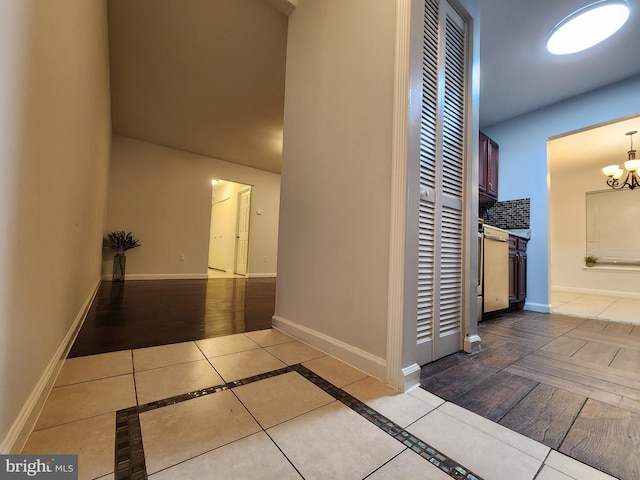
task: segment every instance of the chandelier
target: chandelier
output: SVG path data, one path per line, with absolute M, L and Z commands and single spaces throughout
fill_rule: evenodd
M 625 172 L 617 165 L 611 165 L 607 166 L 602 169 L 603 173 L 607 176 L 607 185 L 614 189 L 623 189 L 625 186 L 632 190 L 640 185 L 640 177 L 637 170 L 640 169 L 640 160 L 636 160 L 636 152 L 633 148 L 633 135 L 637 133 L 637 131 L 631 131 L 624 134 L 630 137 L 630 149 L 628 152 L 628 159 L 624 164 L 627 174 L 623 182 L 619 182 Z

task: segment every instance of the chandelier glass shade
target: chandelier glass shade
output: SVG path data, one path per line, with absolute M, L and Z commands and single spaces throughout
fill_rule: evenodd
M 607 176 L 607 185 L 614 189 L 622 189 L 626 187 L 632 190 L 640 185 L 640 176 L 637 171 L 640 170 L 640 159 L 636 159 L 636 152 L 633 148 L 633 135 L 637 133 L 637 131 L 631 131 L 624 134 L 630 137 L 630 149 L 628 152 L 628 160 L 624 162 L 625 171 L 617 165 L 611 165 L 607 166 L 602 169 L 603 173 Z M 627 174 L 623 182 L 621 181 L 626 169 Z

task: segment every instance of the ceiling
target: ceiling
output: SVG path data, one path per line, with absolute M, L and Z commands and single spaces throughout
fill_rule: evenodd
M 272 5 L 278 2 L 261 0 L 108 0 L 113 133 L 115 133 L 231 162 L 279 173 L 282 150 L 282 136 L 287 25 L 287 16 Z
M 606 85 L 640 74 L 640 63 L 637 59 L 637 31 L 640 24 L 640 0 L 627 0 L 631 7 L 631 16 L 625 25 L 613 36 L 591 49 L 571 55 L 555 56 L 546 52 L 546 42 L 549 34 L 556 24 L 577 9 L 595 2 L 595 0 L 481 0 L 480 125 L 483 128 Z
M 627 153 L 630 148 L 630 138 L 624 134 L 633 131 L 640 132 L 640 116 L 636 116 L 603 125 L 596 126 L 549 141 L 548 146 L 548 154 L 550 173 L 554 174 L 566 170 L 577 168 L 592 168 L 599 170 L 606 165 L 617 164 L 622 168 L 625 160 L 627 160 Z M 634 134 L 633 139 L 634 150 L 640 150 L 640 135 Z
M 287 16 L 296 0 L 191 0 L 187 3 L 177 0 L 108 0 L 113 128 L 115 133 L 273 172 L 279 173 L 282 143 Z M 640 73 L 640 62 L 637 58 L 637 27 L 640 23 L 640 0 L 628 0 L 632 7 L 631 19 L 615 36 L 591 50 L 564 57 L 551 56 L 545 49 L 547 36 L 556 23 L 572 12 L 594 0 L 481 0 L 480 127 L 484 128 Z M 621 133 L 616 131 L 611 140 L 619 151 Z

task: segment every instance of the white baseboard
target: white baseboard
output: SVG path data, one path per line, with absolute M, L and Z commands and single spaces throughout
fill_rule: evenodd
M 532 303 L 525 301 L 525 304 L 523 308 L 524 310 L 537 312 L 544 313 L 550 313 L 551 311 L 551 306 L 550 304 L 546 304 Z
M 463 344 L 464 346 L 464 352 L 469 354 L 473 354 L 478 353 L 481 349 L 481 336 L 477 335 L 472 335 L 465 337 Z
M 195 279 L 208 279 L 208 273 L 192 273 L 188 274 L 126 274 L 125 280 L 129 280 L 133 281 L 138 280 L 163 280 Z M 247 278 L 273 278 L 277 277 L 277 273 L 248 273 Z M 101 278 L 104 281 L 109 281 L 113 278 L 111 274 L 103 274 Z
M 417 387 L 419 387 L 420 383 L 420 379 L 421 367 L 416 363 L 402 369 L 404 381 L 402 391 L 407 392 Z
M 138 280 L 154 280 L 187 279 L 208 279 L 208 273 L 190 273 L 188 274 L 126 274 L 125 280 L 129 280 L 133 281 Z M 102 280 L 106 280 L 108 281 L 112 279 L 112 277 L 110 274 L 102 275 Z
M 631 298 L 640 298 L 640 293 L 634 292 L 629 292 L 613 291 L 598 289 L 578 288 L 574 287 L 552 286 L 552 290 L 556 290 L 561 291 L 575 293 L 581 293 L 593 295 L 599 295 L 620 297 Z
M 0 454 L 20 453 L 33 429 L 66 358 L 74 342 L 95 297 L 101 282 L 99 280 L 91 293 L 81 307 L 77 315 L 61 343 L 12 425 L 7 435 L 0 445 Z
M 329 336 L 290 321 L 274 314 L 272 318 L 274 327 L 303 341 L 373 376 L 382 380 L 386 380 L 386 360 Z

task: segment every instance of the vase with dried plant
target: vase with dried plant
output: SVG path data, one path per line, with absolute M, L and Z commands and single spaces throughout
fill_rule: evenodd
M 116 252 L 113 261 L 113 269 L 112 280 L 115 282 L 123 282 L 125 278 L 126 260 L 125 251 L 131 249 L 136 248 L 140 246 L 139 240 L 130 232 L 126 233 L 123 229 L 118 231 L 109 232 L 105 240 L 107 245 Z

